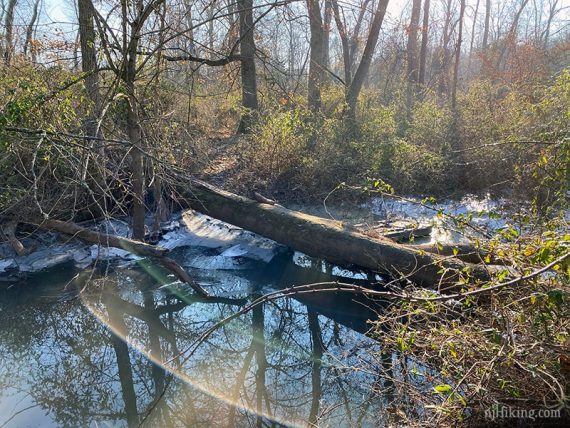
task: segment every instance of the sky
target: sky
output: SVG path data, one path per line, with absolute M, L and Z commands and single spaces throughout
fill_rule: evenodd
M 70 23 L 74 22 L 75 12 L 70 0 L 46 0 L 46 11 L 49 17 L 55 22 Z M 408 4 L 411 0 L 390 0 L 388 7 L 388 14 L 399 14 L 403 6 Z M 353 0 L 342 0 L 347 4 Z
M 70 35 L 70 39 L 75 38 L 75 24 L 76 20 L 75 13 L 75 9 L 73 5 L 75 0 L 45 0 L 45 12 L 48 16 L 44 16 L 44 22 L 56 22 L 59 28 Z M 412 0 L 390 0 L 388 7 L 388 18 L 395 18 L 399 17 L 404 7 L 409 10 Z M 570 0 L 560 0 L 560 7 L 566 7 L 565 12 L 561 13 L 558 18 L 561 23 L 563 19 L 570 20 Z M 470 17 L 473 13 L 469 6 L 466 12 L 466 28 L 470 28 Z M 339 4 L 358 3 L 360 0 L 339 0 Z M 432 0 L 432 11 L 434 6 L 444 0 Z M 473 6 L 477 0 L 467 0 L 467 4 Z M 484 0 L 480 0 L 481 4 L 480 8 L 484 8 Z M 30 2 L 33 0 L 27 0 Z

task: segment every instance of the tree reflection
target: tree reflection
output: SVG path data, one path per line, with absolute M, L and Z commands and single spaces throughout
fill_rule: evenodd
M 320 402 L 322 394 L 321 375 L 322 360 L 324 349 L 323 341 L 317 313 L 313 310 L 309 308 L 308 313 L 308 324 L 311 335 L 312 349 L 312 356 L 313 360 L 312 367 L 312 399 L 308 423 L 311 426 L 316 426 L 318 417 Z
M 152 279 L 136 270 L 123 270 L 99 277 L 94 275 L 88 288 L 79 280 L 77 286 L 83 292 L 46 306 L 36 299 L 14 307 L 2 307 L 4 316 L 0 323 L 3 333 L 0 339 L 0 388 L 5 391 L 15 384 L 30 397 L 30 401 L 45 410 L 58 425 L 88 425 L 94 422 L 133 426 L 302 426 L 374 426 L 387 402 L 369 393 L 372 388 L 387 387 L 380 374 L 393 368 L 381 366 L 369 353 L 381 351 L 375 342 L 353 329 L 365 332 L 372 304 L 330 293 L 268 302 L 220 328 L 189 358 L 186 351 L 215 320 L 225 318 L 239 309 L 226 297 L 208 301 L 187 298 L 177 291 L 156 290 Z M 234 275 L 243 275 L 261 285 L 271 275 L 273 283 L 292 285 L 285 278 L 303 283 L 330 278 L 330 274 L 315 269 L 306 271 L 288 262 L 269 272 L 226 273 L 226 281 L 242 280 Z M 22 367 L 28 368 L 16 380 L 11 375 Z M 19 360 L 19 367 L 8 368 Z M 20 340 L 15 325 L 19 325 Z

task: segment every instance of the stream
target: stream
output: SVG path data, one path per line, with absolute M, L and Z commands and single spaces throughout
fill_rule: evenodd
M 132 426 L 190 426 L 195 427 L 240 426 L 280 426 L 305 427 L 310 420 L 323 427 L 386 426 L 395 403 L 410 402 L 407 412 L 423 412 L 409 399 L 394 396 L 394 381 L 409 375 L 411 382 L 421 382 L 424 375 L 432 370 L 402 356 L 382 354 L 380 346 L 368 332 L 382 305 L 366 298 L 330 293 L 317 293 L 269 301 L 222 325 L 204 340 L 199 339 L 213 324 L 239 311 L 245 301 L 250 302 L 263 294 L 292 286 L 347 278 L 360 285 L 379 287 L 382 278 L 340 268 L 315 260 L 251 233 L 202 216 L 185 213 L 166 225 L 161 245 L 173 250 L 171 254 L 214 297 L 210 302 L 199 299 L 161 267 L 122 250 L 104 249 L 44 234 L 40 256 L 11 257 L 5 247 L 0 254 L 0 412 L 0 427 L 74 426 L 91 427 Z M 96 225 L 101 230 L 126 235 L 126 224 L 114 221 Z M 369 209 L 377 215 L 386 208 L 383 200 Z M 426 384 L 426 394 L 433 388 Z

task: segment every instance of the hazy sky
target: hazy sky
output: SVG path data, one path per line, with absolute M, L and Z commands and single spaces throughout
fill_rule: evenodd
M 58 27 L 66 33 L 72 34 L 75 30 L 74 28 L 76 21 L 74 6 L 74 0 L 45 0 L 45 6 L 44 10 L 47 16 L 44 16 L 44 23 L 52 21 L 58 23 Z M 412 0 L 390 0 L 388 8 L 388 20 L 399 17 L 404 7 L 409 10 Z M 558 15 L 557 19 L 560 24 L 566 20 L 566 26 L 570 16 L 570 0 L 560 0 L 559 6 L 567 9 Z M 469 23 L 473 14 L 473 7 L 477 0 L 467 0 L 468 7 L 466 11 L 466 28 L 468 32 L 471 25 Z M 351 3 L 358 4 L 359 0 L 339 0 L 339 4 L 346 4 Z M 444 0 L 432 0 L 432 10 L 437 5 Z M 481 0 L 480 10 L 484 10 L 484 0 Z M 304 0 L 300 0 L 304 5 Z M 31 4 L 32 0 L 28 0 Z M 492 4 L 496 4 L 496 0 Z M 76 37 L 74 33 L 72 37 Z
M 65 23 L 72 23 L 75 21 L 74 14 L 75 16 L 74 8 L 71 0 L 46 0 L 46 11 L 48 15 L 53 21 Z M 388 13 L 394 15 L 399 14 L 403 6 L 408 4 L 411 0 L 389 0 Z M 344 3 L 349 3 L 352 1 L 357 2 L 353 0 L 340 0 Z

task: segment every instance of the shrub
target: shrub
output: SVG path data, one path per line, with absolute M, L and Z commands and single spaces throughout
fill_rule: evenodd
M 56 138 L 52 136 L 57 132 L 74 133 L 80 129 L 80 119 L 89 107 L 83 97 L 79 76 L 59 67 L 45 68 L 22 63 L 18 65 L 19 73 L 14 73 L 5 68 L 0 68 L 0 136 L 0 212 L 5 216 L 13 215 L 19 218 L 28 215 L 38 215 L 42 211 L 56 215 L 60 212 L 69 212 L 71 206 L 83 204 L 86 193 L 78 184 L 88 175 L 87 168 L 92 168 L 93 164 L 85 161 L 87 152 L 78 144 L 71 143 L 65 138 Z M 26 133 L 12 132 L 5 128 L 23 128 L 33 131 Z M 46 130 L 47 134 L 34 133 L 33 130 Z
M 425 101 L 416 103 L 412 113 L 412 120 L 406 135 L 406 140 L 411 144 L 424 147 L 434 152 L 439 153 L 447 149 L 449 145 L 452 135 L 452 114 L 448 107 L 439 107 L 434 97 L 429 97 Z

